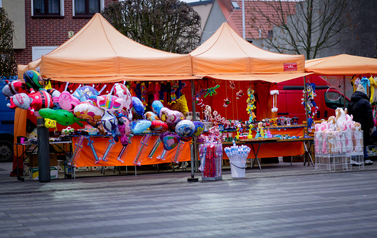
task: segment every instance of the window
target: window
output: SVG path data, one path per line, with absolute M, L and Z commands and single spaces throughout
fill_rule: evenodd
M 0 0 L 0 9 L 2 6 L 2 0 Z
M 33 16 L 60 16 L 61 14 L 61 0 L 33 0 Z
M 41 57 L 43 55 L 45 55 L 57 48 L 57 46 L 42 46 L 34 47 L 33 45 L 32 50 L 32 61 L 34 61 Z
M 272 38 L 273 36 L 273 30 L 268 30 L 268 38 Z
M 74 9 L 75 16 L 92 16 L 96 13 L 100 12 L 100 0 L 75 0 L 74 3 Z

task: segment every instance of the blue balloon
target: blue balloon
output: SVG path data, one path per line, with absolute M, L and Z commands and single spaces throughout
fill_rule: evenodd
M 136 97 L 132 97 L 132 104 L 134 112 L 139 115 L 143 116 L 145 109 L 143 104 L 140 99 Z
M 131 131 L 135 134 L 141 133 L 150 127 L 152 123 L 150 122 L 152 121 L 144 120 L 139 120 L 137 121 L 133 121 L 131 125 Z
M 160 114 L 161 107 L 162 108 L 164 107 L 161 101 L 157 100 L 153 101 L 153 102 L 151 106 L 152 107 L 152 111 L 158 115 Z

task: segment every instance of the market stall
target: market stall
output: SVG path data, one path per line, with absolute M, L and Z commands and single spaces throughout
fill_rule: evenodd
M 278 107 L 279 103 L 275 97 L 277 93 L 276 84 L 277 83 L 307 75 L 304 71 L 304 62 L 305 60 L 303 55 L 291 55 L 274 53 L 263 50 L 251 44 L 238 35 L 227 23 L 223 23 L 221 27 L 205 42 L 191 53 L 193 68 L 193 74 L 199 76 L 208 81 L 207 87 L 221 86 L 217 89 L 217 94 L 222 96 L 214 96 L 200 101 L 199 110 L 205 105 L 209 105 L 216 112 L 213 116 L 213 121 L 222 122 L 225 120 L 217 120 L 218 115 L 227 119 L 246 121 L 246 126 L 238 124 L 240 129 L 254 139 L 257 133 L 257 126 L 256 122 L 270 119 L 277 118 Z M 288 142 L 284 143 L 278 143 L 274 144 L 272 149 L 271 145 L 261 145 L 258 158 L 298 155 L 304 154 L 304 149 L 303 144 L 299 142 Z M 280 134 L 297 138 L 304 136 L 303 126 L 299 128 L 287 127 L 285 128 L 276 126 L 269 131 L 275 136 Z M 234 123 L 229 127 L 233 128 L 232 137 L 235 137 L 238 122 L 232 123 Z M 253 129 L 248 134 L 248 125 L 253 125 Z M 229 134 L 226 129 L 223 134 Z M 204 106 L 204 113 L 208 113 Z M 251 152 L 250 158 L 254 158 Z M 228 158 L 225 154 L 223 158 Z M 200 91 L 199 87 L 196 91 Z
M 329 119 L 316 127 L 317 142 L 316 147 L 316 158 L 319 162 L 319 167 L 324 165 L 324 167 L 334 171 L 337 166 L 344 170 L 349 170 L 349 162 L 357 160 L 360 165 L 364 166 L 363 140 L 361 135 L 370 132 L 363 132 L 360 126 L 357 122 L 353 122 L 351 117 L 347 113 L 342 111 L 348 106 L 345 99 L 343 107 L 336 110 L 336 115 L 329 115 Z M 342 77 L 343 91 L 346 95 L 346 84 L 351 84 L 354 92 L 359 84 L 361 84 L 370 100 L 373 110 L 374 119 L 376 119 L 376 109 L 377 97 L 375 96 L 377 68 L 377 59 L 343 54 L 339 55 L 309 60 L 305 61 L 305 70 L 315 75 L 326 76 L 337 76 Z M 337 122 L 335 126 L 330 127 L 325 131 L 326 123 L 331 125 L 335 118 L 342 122 Z M 334 144 L 336 149 L 329 153 L 327 149 L 329 147 L 334 148 Z M 345 142 L 340 144 L 340 141 L 353 141 L 353 143 Z M 322 146 L 320 141 L 324 141 Z M 343 119 L 340 118 L 346 118 L 347 115 L 347 120 Z
M 194 111 L 197 106 L 201 107 L 200 119 L 209 125 L 222 125 L 227 129 L 236 130 L 240 122 L 248 121 L 250 125 L 262 120 L 276 118 L 278 103 L 276 99 L 275 83 L 306 75 L 303 56 L 276 54 L 259 49 L 241 38 L 225 23 L 208 41 L 188 55 L 173 54 L 145 47 L 129 39 L 114 29 L 100 14 L 96 14 L 89 23 L 72 38 L 47 55 L 25 66 L 19 66 L 19 76 L 24 79 L 29 94 L 11 96 L 11 107 L 26 109 L 32 108 L 31 112 L 48 120 L 54 120 L 59 124 L 66 126 L 85 123 L 89 125 L 71 134 L 73 143 L 73 163 L 77 166 L 115 166 L 152 164 L 187 161 L 190 159 L 190 140 L 199 136 L 204 129 L 203 123 L 196 123 Z M 296 146 L 285 151 L 286 145 L 281 143 L 279 156 L 292 155 L 293 151 L 300 155 L 303 151 L 303 146 L 293 142 L 288 145 Z M 49 88 L 45 77 L 60 83 L 59 90 Z M 303 136 L 302 131 L 293 129 L 283 134 L 299 137 Z M 261 150 L 259 157 L 276 155 L 266 147 Z M 19 114 L 18 123 L 25 123 L 27 116 Z M 254 128 L 252 132 L 256 138 L 260 131 Z M 26 106 L 21 99 L 27 99 L 31 104 Z M 270 129 L 278 135 L 281 128 L 276 129 Z M 44 98 L 42 105 L 36 98 Z M 121 132 L 119 126 L 124 126 Z
M 191 56 L 165 52 L 147 47 L 131 40 L 120 33 L 98 13 L 78 32 L 69 40 L 53 51 L 39 59 L 26 65 L 18 65 L 18 71 L 20 80 L 33 70 L 41 71 L 41 78 L 50 78 L 53 85 L 57 85 L 56 90 L 66 95 L 57 99 L 59 106 L 65 109 L 71 109 L 86 99 L 76 98 L 74 97 L 83 92 L 82 88 L 91 91 L 91 96 L 101 96 L 104 104 L 100 111 L 113 112 L 117 102 L 129 111 L 126 117 L 138 114 L 131 111 L 131 98 L 138 98 L 144 107 L 151 111 L 151 103 L 155 100 L 161 100 L 165 106 L 172 110 L 188 111 L 191 101 L 190 80 L 200 78 L 192 75 Z M 133 165 L 131 157 L 136 154 L 137 146 L 145 135 L 133 133 L 127 152 L 130 158 L 123 159 L 124 163 L 120 163 L 116 159 L 123 145 L 118 141 L 109 150 L 107 156 L 107 165 Z M 142 152 L 138 165 L 173 161 L 177 151 L 186 151 L 180 160 L 185 161 L 190 159 L 190 154 L 187 150 L 189 143 L 178 143 L 177 148 L 167 152 L 164 160 L 148 159 Z M 84 143 L 80 148 L 80 157 L 75 158 L 75 162 L 80 166 L 92 166 L 95 162 L 95 156 L 86 138 Z M 98 136 L 91 139 L 93 147 L 101 158 L 108 148 L 108 139 Z M 18 112 L 14 127 L 21 129 L 18 125 L 26 125 L 27 112 L 26 108 L 19 105 L 14 106 Z M 59 131 L 64 127 L 70 126 L 76 129 L 86 129 L 82 126 L 77 126 L 77 122 L 87 124 L 88 120 L 82 118 L 78 120 L 56 123 L 64 126 L 59 126 Z M 153 142 L 162 131 L 145 132 L 153 135 L 143 151 L 148 151 Z M 15 138 L 19 136 L 25 136 L 25 129 L 16 131 Z M 32 79 L 35 75 L 37 85 L 39 76 L 33 71 L 29 83 L 33 83 Z M 44 82 L 40 81 L 41 87 L 32 88 L 36 91 L 45 88 Z M 48 111 L 42 116 L 47 118 L 56 112 Z M 162 142 L 154 154 L 158 155 L 163 146 Z M 73 149 L 75 151 L 78 137 L 74 137 Z M 89 123 L 93 127 L 94 117 L 101 118 L 99 115 L 95 115 Z M 51 107 L 46 105 L 34 111 Z M 138 120 L 143 120 L 142 115 L 137 115 Z M 69 106 L 65 107 L 60 105 L 60 101 Z M 72 115 L 64 111 L 63 116 Z M 101 104 L 98 97 L 96 103 Z M 127 87 L 124 87 L 127 80 Z M 85 110 L 90 110 L 87 106 Z M 96 107 L 91 107 L 94 111 Z M 117 86 L 113 83 L 118 82 Z

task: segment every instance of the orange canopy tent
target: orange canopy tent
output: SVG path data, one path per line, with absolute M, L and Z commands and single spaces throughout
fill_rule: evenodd
M 251 44 L 238 35 L 227 23 L 223 23 L 219 29 L 205 42 L 191 53 L 193 70 L 194 75 L 199 76 L 205 76 L 219 79 L 241 81 L 260 80 L 270 82 L 279 82 L 299 77 L 305 75 L 304 67 L 305 59 L 303 55 L 290 55 L 270 52 L 259 48 Z
M 192 59 L 193 75 L 209 79 L 209 83 L 206 87 L 213 87 L 217 84 L 219 84 L 218 92 L 216 96 L 205 99 L 204 104 L 212 105 L 220 114 L 231 119 L 236 119 L 247 120 L 249 116 L 246 112 L 247 87 L 251 86 L 256 92 L 257 104 L 256 114 L 258 120 L 275 117 L 276 113 L 271 113 L 272 103 L 272 98 L 270 95 L 270 83 L 277 83 L 307 75 L 304 70 L 305 57 L 302 55 L 290 55 L 270 52 L 259 48 L 251 44 L 238 35 L 227 23 L 223 23 L 221 26 L 209 39 L 196 49 L 190 53 Z M 227 82 L 214 82 L 210 79 L 215 79 L 231 81 L 240 81 L 235 84 L 235 88 L 232 90 Z M 223 106 L 223 101 L 228 98 L 231 102 L 227 107 Z M 244 97 L 236 97 L 236 93 L 243 89 Z
M 318 75 L 326 75 L 347 76 L 369 74 L 377 74 L 377 59 L 365 57 L 349 55 L 347 54 L 342 54 L 323 58 L 319 58 L 305 61 L 305 71 Z
M 57 81 L 93 84 L 93 83 L 118 82 L 123 80 L 132 81 L 158 81 L 192 79 L 198 77 L 193 77 L 191 63 L 191 55 L 186 55 L 169 53 L 151 48 L 138 43 L 128 38 L 116 30 L 101 14 L 97 13 L 93 17 L 85 26 L 70 39 L 53 51 L 37 60 L 28 64 L 18 66 L 20 79 L 26 70 L 40 68 L 41 76 Z

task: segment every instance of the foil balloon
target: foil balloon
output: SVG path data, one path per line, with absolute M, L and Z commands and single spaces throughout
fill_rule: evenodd
M 43 88 L 45 84 L 45 80 L 42 77 L 37 71 L 33 70 L 27 70 L 23 75 L 23 77 L 27 86 L 30 88 L 35 89 L 33 90 L 37 91 L 41 88 Z
M 10 82 L 8 80 L 4 80 L 7 84 L 3 87 L 2 92 L 3 93 L 5 97 L 9 98 L 14 95 L 18 93 L 26 93 L 26 94 L 30 93 L 28 89 L 27 88 L 26 84 L 19 80 L 14 80 Z
M 67 91 L 63 91 L 58 97 L 53 97 L 53 100 L 54 102 L 59 104 L 59 107 L 65 110 L 70 111 L 74 111 L 74 109 L 79 103 L 80 105 L 80 100 L 73 96 Z
M 94 88 L 90 86 L 84 86 L 77 88 L 73 94 L 71 94 L 82 102 L 86 101 L 92 96 L 98 96 L 99 94 L 99 92 Z
M 204 129 L 204 124 L 202 122 L 198 121 L 194 121 L 193 123 L 195 126 L 195 130 L 193 136 L 196 137 L 200 136 L 203 133 Z
M 168 126 L 167 123 L 164 122 L 160 120 L 155 120 L 151 122 L 151 124 L 150 128 L 152 131 L 159 132 L 164 132 L 168 130 Z
M 166 122 L 168 117 L 168 112 L 171 110 L 165 107 L 163 107 L 162 109 L 161 107 L 159 114 L 158 114 L 160 119 L 165 122 Z
M 133 121 L 131 125 L 131 131 L 136 134 L 137 134 L 141 133 L 147 129 L 151 126 L 151 122 L 147 120 L 139 120 L 137 121 Z
M 178 122 L 185 119 L 184 115 L 180 112 L 175 110 L 169 110 L 167 114 L 167 118 L 166 121 L 169 127 L 176 125 Z
M 180 137 L 176 134 L 171 132 L 164 132 L 164 133 L 160 135 L 160 140 L 162 141 L 164 149 L 168 151 L 171 150 L 177 146 L 180 141 Z
M 23 109 L 27 110 L 30 106 L 30 99 L 26 93 L 18 93 L 11 97 L 10 98 L 10 103 L 7 104 L 8 107 L 12 109 L 16 109 L 17 107 Z
M 41 90 L 36 92 L 28 94 L 28 95 L 24 93 L 17 94 L 11 97 L 10 100 L 10 104 L 6 105 L 12 109 L 16 109 L 14 108 L 18 107 L 22 109 L 28 109 L 34 113 L 34 112 L 38 111 L 43 108 L 53 108 L 54 105 L 52 101 L 51 95 L 45 90 Z
M 140 99 L 136 97 L 132 97 L 132 103 L 133 109 L 135 113 L 141 116 L 143 116 L 145 109 L 143 104 Z
M 42 108 L 44 109 L 40 109 L 38 112 L 41 117 L 54 120 L 61 125 L 67 126 L 71 125 L 75 123 L 78 123 L 78 125 L 82 126 L 84 125 L 78 121 L 85 121 L 83 120 L 78 118 L 73 115 L 73 113 L 63 109 L 58 109 L 56 110 L 48 108 Z
M 189 120 L 181 120 L 176 124 L 175 131 L 180 137 L 190 137 L 194 134 L 195 128 L 195 126 L 193 122 Z
M 101 109 L 95 106 L 90 102 L 89 101 L 87 102 L 82 102 L 74 108 L 74 115 L 79 118 L 82 119 L 87 120 L 87 122 L 93 126 L 96 126 L 98 122 L 100 122 L 104 114 L 104 111 Z
M 114 86 L 114 92 L 116 96 L 124 100 L 123 105 L 126 109 L 131 109 L 132 105 L 132 101 L 131 94 L 128 89 L 124 84 L 119 83 L 115 83 Z
M 128 136 L 131 134 L 130 121 L 125 117 L 120 117 L 118 120 L 118 130 L 120 134 L 120 140 L 122 145 L 125 146 L 129 144 L 129 140 Z
M 159 120 L 159 118 L 154 112 L 148 111 L 149 112 L 145 112 L 143 116 L 143 119 L 149 120 L 150 121 Z
M 101 120 L 101 123 L 107 132 L 111 133 L 114 138 L 115 138 L 117 133 L 118 121 L 114 114 L 106 110 Z
M 101 108 L 105 110 L 113 112 L 114 111 L 121 110 L 123 107 L 123 99 L 120 98 L 116 96 L 110 95 L 102 95 L 98 96 L 92 96 L 88 99 L 94 100 L 95 104 L 96 105 Z
M 153 102 L 151 106 L 152 110 L 152 111 L 158 115 L 160 114 L 160 110 L 164 107 L 161 101 L 157 100 L 156 100 L 154 101 Z

